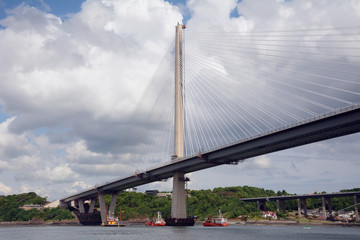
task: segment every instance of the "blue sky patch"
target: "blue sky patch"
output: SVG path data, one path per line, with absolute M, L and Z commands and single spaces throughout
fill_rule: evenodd
M 4 122 L 5 120 L 11 117 L 12 116 L 10 116 L 3 112 L 3 108 L 0 104 L 0 123 Z
M 39 128 L 32 131 L 36 136 L 40 136 L 45 134 L 49 132 L 49 129 L 46 127 L 42 127 L 44 128 Z
M 230 13 L 230 18 L 238 18 L 240 16 L 237 10 L 237 7 L 235 7 Z
M 23 3 L 49 13 L 51 13 L 63 19 L 67 19 L 67 15 L 76 13 L 81 10 L 81 6 L 84 0 L 0 0 L 0 19 L 4 19 L 7 15 L 5 11 L 10 10 L 15 8 Z

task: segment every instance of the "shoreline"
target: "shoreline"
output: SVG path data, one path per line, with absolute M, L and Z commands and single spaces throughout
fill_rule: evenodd
M 285 225 L 304 226 L 308 226 L 306 225 L 313 226 L 331 226 L 352 227 L 360 227 L 360 223 L 353 222 L 349 223 L 343 222 L 320 221 L 316 221 L 302 222 L 294 220 L 253 220 L 241 221 L 232 220 L 228 221 L 229 225 Z
M 288 225 L 297 226 L 318 226 L 339 227 L 360 227 L 360 223 L 355 223 L 333 222 L 327 221 L 301 222 L 293 220 L 249 220 L 247 221 L 233 220 L 228 221 L 229 225 L 255 225 L 259 226 L 264 225 L 278 225 L 280 226 L 285 225 L 290 226 Z M 51 221 L 47 222 L 41 221 L 28 221 L 0 222 L 0 227 L 15 226 L 40 226 L 38 225 L 47 226 L 83 226 L 76 220 L 63 220 L 61 221 Z M 145 225 L 145 222 L 133 221 L 123 222 L 127 225 Z M 202 225 L 203 221 L 196 221 L 194 225 Z

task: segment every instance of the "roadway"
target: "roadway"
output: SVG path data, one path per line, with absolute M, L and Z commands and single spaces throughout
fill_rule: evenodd
M 63 203 L 68 203 L 74 200 L 83 199 L 83 200 L 90 199 L 97 197 L 99 193 L 108 193 L 119 192 L 126 189 L 149 183 L 166 179 L 173 177 L 174 172 L 180 172 L 188 173 L 224 164 L 235 164 L 243 160 L 261 155 L 320 141 L 355 133 L 360 132 L 360 105 L 355 106 L 312 119 L 291 125 L 247 139 L 226 146 L 183 158 L 174 160 L 161 166 L 104 184 L 67 197 L 60 200 Z

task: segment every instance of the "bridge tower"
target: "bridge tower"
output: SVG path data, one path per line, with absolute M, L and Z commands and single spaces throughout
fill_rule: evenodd
M 174 159 L 184 157 L 184 135 L 183 104 L 182 81 L 182 70 L 181 66 L 182 58 L 182 31 L 186 26 L 178 23 L 176 27 L 175 57 L 175 108 L 174 149 L 174 156 L 171 158 Z M 171 219 L 167 219 L 166 225 L 194 225 L 194 221 L 193 218 L 187 218 L 186 210 L 185 187 L 185 183 L 186 179 L 183 172 L 175 172 L 173 178 L 172 206 L 171 209 Z
M 183 106 L 182 83 L 182 71 L 181 67 L 182 55 L 182 25 L 178 23 L 176 27 L 175 60 L 175 112 L 174 145 L 174 154 L 173 158 L 179 158 L 184 156 L 184 149 L 183 126 Z M 185 186 L 184 177 L 184 173 L 176 172 L 173 179 L 173 186 L 172 201 L 171 218 L 186 218 Z

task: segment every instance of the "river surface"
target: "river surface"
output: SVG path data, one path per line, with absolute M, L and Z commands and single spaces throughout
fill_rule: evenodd
M 199 225 L 192 227 L 157 227 L 135 226 L 116 227 L 84 226 L 5 226 L 0 227 L 0 240 L 7 240 L 75 240 L 96 240 L 100 239 L 107 240 L 166 240 L 195 240 L 199 239 L 214 240 L 239 239 L 240 240 L 258 240 L 262 239 L 271 240 L 304 240 L 320 240 L 324 239 L 349 240 L 360 240 L 360 228 L 356 227 L 335 227 L 313 226 L 309 229 L 304 228 L 304 226 L 283 226 L 265 225 L 261 226 L 247 225 L 233 225 L 223 228 L 206 228 Z

